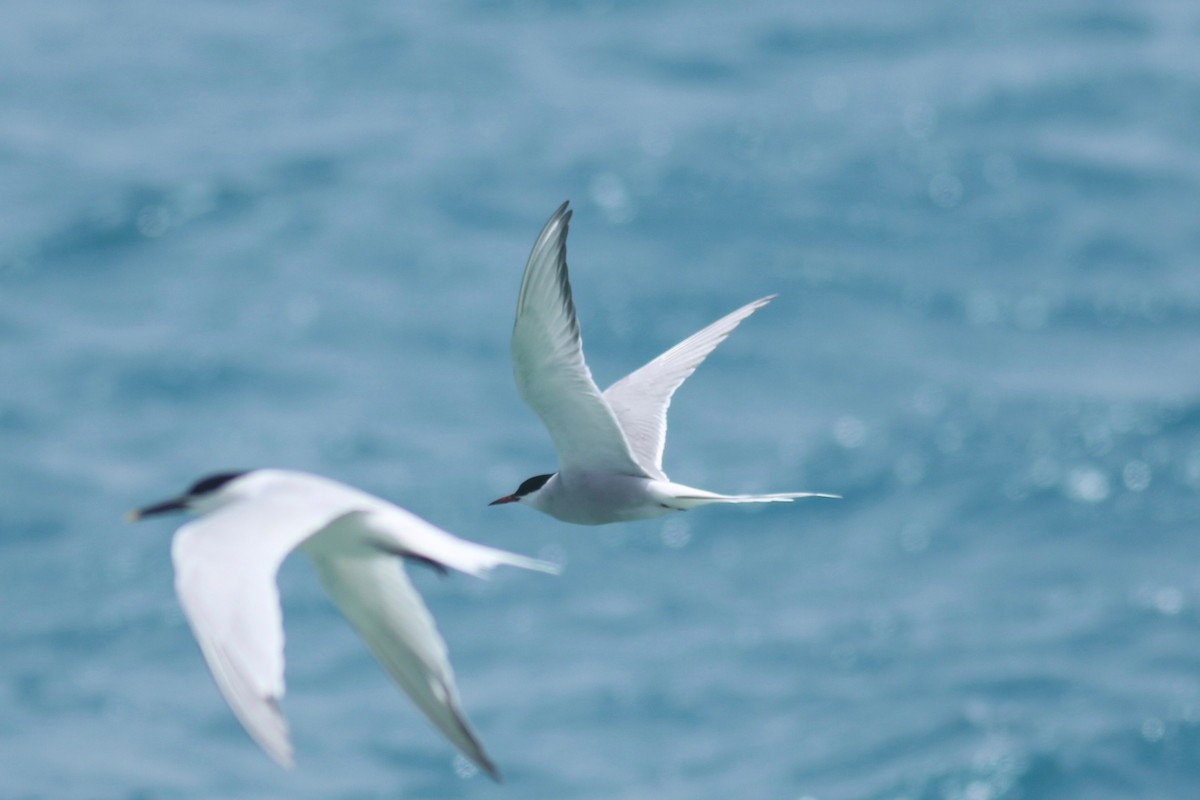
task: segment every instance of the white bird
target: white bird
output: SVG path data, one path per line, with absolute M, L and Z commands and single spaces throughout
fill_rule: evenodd
M 584 359 L 580 332 L 568 277 L 566 242 L 571 212 L 563 202 L 544 226 L 528 259 L 520 289 L 511 345 L 514 373 L 520 395 L 546 425 L 558 453 L 559 471 L 528 478 L 511 494 L 493 501 L 491 505 L 519 502 L 566 522 L 593 525 L 650 518 L 707 504 L 785 502 L 804 497 L 839 497 L 835 495 L 809 492 L 729 495 L 717 494 L 670 481 L 661 468 L 666 435 L 668 406 L 676 389 L 743 320 L 774 298 L 774 294 L 751 302 L 696 333 L 601 393 Z
M 501 564 L 557 574 L 557 565 L 459 539 L 395 505 L 339 482 L 303 472 L 264 469 L 216 474 L 198 481 L 179 497 L 130 512 L 129 521 L 175 511 L 188 511 L 201 517 L 179 528 L 172 545 L 176 590 L 187 619 L 221 693 L 250 736 L 278 763 L 291 768 L 294 759 L 286 721 L 278 704 L 284 695 L 284 636 L 276 578 L 278 567 L 296 547 L 311 558 L 324 588 L 387 671 L 429 719 L 465 755 L 498 782 L 499 773 L 464 717 L 444 642 L 430 614 L 402 568 L 401 559 L 417 561 L 443 572 L 452 569 L 480 577 Z

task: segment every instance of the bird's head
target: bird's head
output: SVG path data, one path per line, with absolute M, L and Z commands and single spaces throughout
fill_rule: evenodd
M 492 501 L 489 505 L 494 505 L 517 502 L 533 498 L 555 474 L 554 473 L 535 476 L 527 479 L 521 483 L 515 492 Z
M 251 473 L 247 471 L 230 471 L 213 474 L 196 481 L 182 495 L 129 512 L 126 517 L 127 521 L 134 522 L 148 517 L 177 512 L 186 512 L 194 514 L 204 514 L 242 497 L 248 482 L 242 479 Z

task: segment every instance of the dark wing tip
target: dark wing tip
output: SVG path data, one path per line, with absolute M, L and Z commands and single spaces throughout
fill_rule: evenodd
M 573 293 L 570 281 L 567 260 L 567 240 L 569 232 L 569 224 L 573 214 L 573 210 L 567 210 L 560 216 L 561 233 L 557 236 L 555 258 L 555 275 L 559 284 L 559 290 L 567 320 L 568 327 L 572 335 L 577 338 L 581 335 L 576 311 L 573 300 Z M 566 208 L 565 202 L 559 211 Z
M 554 213 L 551 217 L 546 226 L 547 229 L 556 225 L 561 225 L 562 229 L 562 233 L 557 236 L 559 247 L 564 250 L 570 221 L 573 216 L 573 209 L 568 208 L 569 201 L 565 201 Z
M 573 215 L 573 209 L 569 208 L 569 200 L 563 202 L 549 217 L 543 227 L 542 233 L 539 236 L 539 240 L 544 239 L 547 233 L 560 224 L 565 227 Z M 562 237 L 565 238 L 565 231 Z
M 564 201 L 547 220 L 539 234 L 528 258 L 518 298 L 518 317 L 523 312 L 532 277 L 531 272 L 537 274 L 534 265 L 550 261 L 550 270 L 541 270 L 557 277 L 560 287 L 565 283 L 566 262 L 565 257 L 566 239 L 572 211 L 568 209 L 569 201 Z M 569 283 L 567 289 L 569 294 Z
M 503 779 L 497 766 L 487 754 L 478 738 L 468 723 L 462 711 L 452 699 L 448 703 L 456 727 L 461 736 L 469 743 L 470 747 L 466 748 L 459 746 L 460 752 L 481 769 L 496 783 L 502 783 Z M 442 682 L 442 691 L 446 693 L 447 697 L 453 698 L 453 692 L 446 684 Z

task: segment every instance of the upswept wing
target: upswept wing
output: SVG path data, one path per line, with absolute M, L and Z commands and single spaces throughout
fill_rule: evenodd
M 584 360 L 580 332 L 570 287 L 566 259 L 566 241 L 571 213 L 565 202 L 549 219 L 538 238 L 528 260 L 521 285 L 511 345 L 514 374 L 521 397 L 541 419 L 556 446 L 561 470 L 576 468 L 648 477 L 648 473 L 636 460 L 612 410 L 600 392 Z
M 754 301 L 725 316 L 666 351 L 642 367 L 613 384 L 604 393 L 604 398 L 615 415 L 638 462 L 654 479 L 667 480 L 661 466 L 667 431 L 667 414 L 673 394 L 704 360 L 742 321 L 772 300 L 775 294 Z

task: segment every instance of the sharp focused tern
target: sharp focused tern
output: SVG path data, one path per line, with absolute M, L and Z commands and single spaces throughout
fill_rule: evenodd
M 213 475 L 196 482 L 183 495 L 129 513 L 129 521 L 182 510 L 200 516 L 177 531 L 172 546 L 176 590 L 186 616 L 221 693 L 252 738 L 276 761 L 287 768 L 294 762 L 287 724 L 278 704 L 284 693 L 284 636 L 276 578 L 279 565 L 297 547 L 311 558 L 324 588 L 387 671 L 429 719 L 466 756 L 497 781 L 500 774 L 464 717 L 445 645 L 430 614 L 402 568 L 401 559 L 417 561 L 443 572 L 452 569 L 480 577 L 501 564 L 557 574 L 556 565 L 459 539 L 389 502 L 335 481 L 303 472 L 264 469 Z
M 773 295 L 751 302 L 696 333 L 601 393 L 584 359 L 580 332 L 568 277 L 566 243 L 571 212 L 563 202 L 544 226 L 528 259 L 520 289 L 511 345 L 514 373 L 520 395 L 546 425 L 558 453 L 559 471 L 528 478 L 511 494 L 493 501 L 491 505 L 519 502 L 566 522 L 593 525 L 650 518 L 707 504 L 785 502 L 804 497 L 834 497 L 838 495 L 804 492 L 743 495 L 721 495 L 669 481 L 661 466 L 666 436 L 668 407 L 675 390 L 742 321 L 771 300 Z

